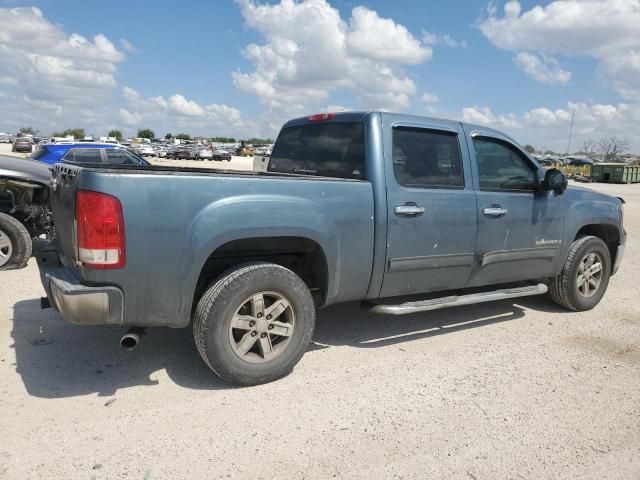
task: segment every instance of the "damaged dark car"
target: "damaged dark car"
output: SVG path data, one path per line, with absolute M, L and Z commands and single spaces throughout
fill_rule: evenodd
M 49 187 L 51 179 L 51 173 L 48 166 L 40 162 L 22 158 L 5 156 L 0 156 L 0 270 L 8 270 L 22 268 L 26 265 L 32 254 L 33 244 L 33 239 L 44 235 L 49 239 L 52 234 L 51 211 L 49 205 Z

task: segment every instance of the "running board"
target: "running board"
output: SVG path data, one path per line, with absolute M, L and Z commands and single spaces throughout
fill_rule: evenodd
M 393 315 L 401 315 L 440 309 L 451 307 L 475 304 L 507 299 L 544 294 L 548 291 L 548 287 L 544 284 L 540 284 L 522 287 L 504 289 L 487 292 L 456 296 L 451 296 L 392 305 L 377 304 L 369 310 L 374 313 Z

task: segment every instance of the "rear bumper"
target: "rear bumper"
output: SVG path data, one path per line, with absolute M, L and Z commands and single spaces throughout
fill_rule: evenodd
M 123 324 L 124 294 L 119 288 L 111 286 L 101 286 L 97 287 L 83 285 L 73 269 L 61 265 L 55 250 L 48 250 L 37 255 L 38 265 L 40 270 L 41 280 L 50 304 L 68 320 L 77 324 L 90 325 Z

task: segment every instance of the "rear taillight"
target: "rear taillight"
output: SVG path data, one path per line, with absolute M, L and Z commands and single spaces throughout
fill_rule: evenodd
M 76 194 L 76 213 L 78 260 L 88 268 L 99 269 L 113 269 L 124 268 L 126 261 L 124 220 L 120 201 L 115 197 L 102 193 L 85 190 L 78 190 Z
M 313 122 L 316 121 L 325 121 L 330 120 L 335 118 L 335 113 L 322 113 L 318 114 L 315 114 L 308 117 L 308 120 Z

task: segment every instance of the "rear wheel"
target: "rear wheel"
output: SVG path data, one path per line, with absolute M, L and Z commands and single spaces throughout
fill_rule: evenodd
M 551 296 L 556 304 L 575 311 L 584 311 L 592 309 L 599 303 L 607 289 L 611 270 L 611 263 L 610 254 L 607 246 L 600 238 L 592 236 L 584 236 L 573 242 L 562 272 L 551 281 L 550 290 Z
M 24 226 L 16 219 L 4 213 L 0 213 L 0 270 L 6 270 L 22 268 L 26 265 L 32 253 L 32 242 L 30 234 Z
M 288 374 L 301 358 L 312 336 L 315 323 L 315 306 L 309 290 L 303 281 L 293 272 L 279 265 L 268 263 L 252 263 L 239 266 L 223 275 L 209 287 L 200 300 L 194 314 L 193 328 L 195 341 L 200 354 L 206 363 L 218 376 L 229 382 L 248 385 L 264 383 L 280 378 Z

